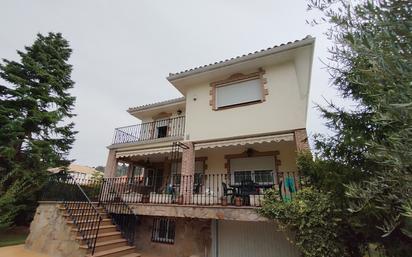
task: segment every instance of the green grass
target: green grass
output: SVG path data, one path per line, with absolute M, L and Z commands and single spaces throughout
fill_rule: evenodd
M 16 245 L 20 244 L 24 244 L 28 234 L 28 228 L 24 227 L 15 227 L 13 228 L 5 229 L 1 229 L 0 232 L 0 247 Z

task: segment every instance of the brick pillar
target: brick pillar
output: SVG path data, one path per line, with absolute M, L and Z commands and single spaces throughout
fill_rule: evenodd
M 294 131 L 294 135 L 297 152 L 310 151 L 308 139 L 306 129 L 300 129 Z M 297 172 L 295 175 L 294 173 L 295 179 L 295 186 L 296 190 L 300 190 L 301 189 L 300 178 L 299 174 Z
M 109 152 L 106 165 L 105 168 L 104 177 L 114 177 L 116 172 L 117 166 L 118 162 L 117 164 L 116 154 L 115 150 L 111 149 Z
M 309 144 L 306 129 L 300 129 L 294 131 L 294 135 L 297 152 L 306 151 L 310 151 L 309 146 Z
M 181 193 L 183 196 L 183 202 L 188 205 L 191 201 L 193 193 L 194 170 L 195 168 L 195 155 L 194 146 L 192 142 L 184 142 L 184 144 L 189 148 L 187 149 L 183 149 L 182 155 L 181 178 Z

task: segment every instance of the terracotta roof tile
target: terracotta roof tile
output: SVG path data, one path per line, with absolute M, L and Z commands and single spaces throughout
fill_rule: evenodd
M 130 113 L 131 112 L 139 111 L 144 110 L 155 107 L 164 105 L 171 104 L 179 102 L 184 101 L 185 97 L 178 97 L 180 98 L 176 98 L 163 101 L 153 103 L 139 106 L 129 108 L 127 111 Z
M 168 79 L 173 79 L 173 76 L 182 75 L 182 74 L 194 71 L 211 66 L 219 64 L 223 64 L 223 63 L 231 61 L 256 54 L 274 49 L 279 47 L 296 43 L 313 37 L 309 35 L 304 38 L 299 40 L 291 41 L 270 47 L 246 54 L 223 60 L 208 64 L 200 66 L 194 68 L 186 69 L 186 70 L 174 73 L 169 73 Z

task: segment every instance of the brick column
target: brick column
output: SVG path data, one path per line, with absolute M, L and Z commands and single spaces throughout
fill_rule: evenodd
M 105 168 L 104 177 L 114 177 L 116 172 L 117 166 L 118 162 L 117 164 L 116 154 L 115 150 L 111 149 L 109 152 L 106 165 Z
M 184 144 L 189 148 L 187 149 L 183 149 L 182 151 L 182 155 L 181 178 L 181 193 L 183 196 L 183 203 L 188 204 L 190 203 L 192 198 L 193 192 L 194 173 L 195 165 L 195 153 L 194 146 L 192 142 L 184 142 Z
M 309 144 L 306 129 L 300 129 L 294 131 L 294 135 L 297 152 L 306 151 L 310 151 L 309 146 Z
M 294 135 L 296 147 L 298 153 L 301 152 L 307 151 L 310 152 L 309 144 L 307 134 L 306 129 L 300 129 L 294 131 Z M 295 186 L 296 190 L 300 190 L 301 187 L 300 182 L 300 177 L 298 173 L 296 173 L 295 180 Z

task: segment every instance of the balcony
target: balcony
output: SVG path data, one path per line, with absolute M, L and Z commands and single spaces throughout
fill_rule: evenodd
M 170 138 L 181 137 L 184 135 L 185 121 L 185 117 L 183 116 L 174 118 L 157 120 L 152 122 L 143 123 L 135 125 L 117 128 L 115 130 L 114 136 L 112 144 L 122 144 L 139 142 L 152 140 L 164 138 Z

